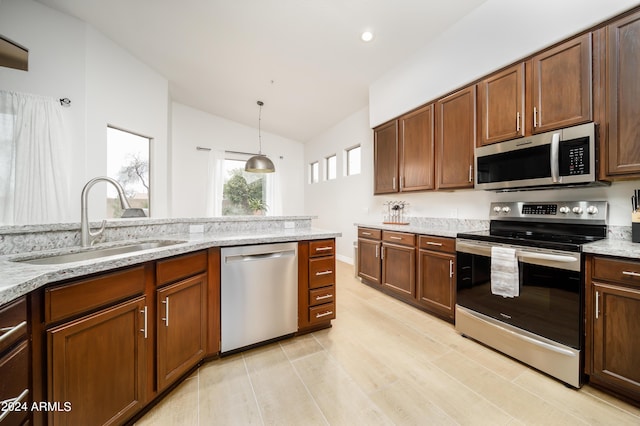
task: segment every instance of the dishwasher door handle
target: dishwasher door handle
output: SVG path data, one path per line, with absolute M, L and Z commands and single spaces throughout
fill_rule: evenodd
M 252 254 L 243 254 L 227 256 L 225 258 L 225 263 L 242 262 L 256 261 L 261 260 L 278 258 L 288 256 L 286 257 L 295 256 L 295 250 L 287 250 L 283 251 L 277 251 L 264 253 Z

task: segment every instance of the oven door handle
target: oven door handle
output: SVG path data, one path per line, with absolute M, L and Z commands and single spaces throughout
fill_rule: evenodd
M 548 254 L 540 253 L 518 250 L 517 253 L 518 257 L 525 258 L 550 261 L 557 262 L 570 263 L 579 261 L 579 258 L 572 256 L 564 255 Z

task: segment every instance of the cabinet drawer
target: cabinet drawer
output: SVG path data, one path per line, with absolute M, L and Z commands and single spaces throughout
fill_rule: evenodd
M 398 232 L 390 231 L 382 231 L 382 240 L 386 242 L 397 244 L 412 246 L 415 246 L 415 236 L 414 234 Z
M 45 322 L 52 322 L 94 310 L 95 309 L 134 296 L 142 294 L 145 288 L 145 270 L 144 266 L 137 267 L 105 274 L 97 277 L 79 281 L 51 288 L 45 289 Z
M 335 261 L 334 256 L 327 258 L 309 259 L 309 288 L 314 288 L 323 287 L 335 284 Z
M 314 306 L 327 303 L 333 303 L 335 300 L 335 286 L 329 286 L 327 287 L 313 289 L 309 291 L 309 305 Z
M 183 279 L 205 271 L 207 267 L 207 254 L 204 250 L 199 252 L 191 253 L 156 262 L 156 281 L 158 286 Z
M 599 279 L 627 284 L 635 286 L 640 286 L 640 262 L 637 262 L 599 257 L 593 257 L 593 271 L 592 276 L 597 279 Z
M 440 251 L 450 253 L 455 253 L 455 239 L 443 237 L 419 235 L 419 248 L 422 249 L 436 251 Z
M 0 387 L 0 401 L 13 400 L 16 407 L 24 408 L 23 404 L 30 407 L 29 382 L 29 356 L 28 343 L 25 341 L 19 346 L 0 359 Z M 2 408 L 8 408 L 4 406 L 0 408 L 0 424 L 5 425 L 21 424 L 28 415 L 28 411 L 20 411 L 14 410 L 2 411 Z
M 324 240 L 310 241 L 309 246 L 309 256 L 312 257 L 332 255 L 335 253 L 335 244 L 334 240 L 330 239 L 328 240 Z
M 377 229 L 367 228 L 358 228 L 358 237 L 360 238 L 364 238 L 380 240 L 382 235 L 382 231 Z
M 327 303 L 320 305 L 309 308 L 309 322 L 311 325 L 328 321 L 335 319 L 335 303 Z
M 26 297 L 22 297 L 17 300 L 10 303 L 0 308 L 0 354 L 27 335 L 27 310 Z

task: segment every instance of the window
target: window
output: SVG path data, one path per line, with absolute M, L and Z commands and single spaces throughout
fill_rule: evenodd
M 149 171 L 150 165 L 149 160 L 150 138 L 145 137 L 114 128 L 108 126 L 107 131 L 107 175 L 120 183 L 132 208 L 142 208 L 149 217 L 149 200 L 150 188 Z M 107 218 L 119 218 L 123 213 L 116 189 L 111 185 L 107 185 Z
M 346 158 L 346 176 L 356 175 L 361 173 L 361 145 L 356 146 L 352 147 L 345 150 Z
M 311 163 L 309 168 L 310 172 L 310 183 L 318 183 L 319 181 L 319 162 L 316 161 Z
M 267 193 L 267 175 L 259 173 L 249 173 L 244 170 L 246 162 L 251 156 L 237 153 L 225 152 L 224 167 L 224 181 L 222 205 L 222 216 L 251 215 L 261 215 L 266 213 L 268 209 L 266 191 Z
M 332 155 L 325 158 L 325 168 L 326 174 L 325 179 L 327 180 L 331 180 L 336 179 L 337 175 L 337 158 L 335 154 Z

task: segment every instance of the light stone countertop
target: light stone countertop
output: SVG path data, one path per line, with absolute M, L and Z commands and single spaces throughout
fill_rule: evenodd
M 602 255 L 622 257 L 634 259 L 640 259 L 640 243 L 634 243 L 628 240 L 608 238 L 596 242 L 585 244 L 583 247 L 583 252 L 587 254 L 597 254 Z
M 339 237 L 342 233 L 312 228 L 287 229 L 255 230 L 191 234 L 180 234 L 148 236 L 141 240 L 126 240 L 95 245 L 94 248 L 104 248 L 148 241 L 162 241 L 173 240 L 182 242 L 173 245 L 101 258 L 55 265 L 38 265 L 18 262 L 14 260 L 31 259 L 82 251 L 81 247 L 66 248 L 0 256 L 0 306 L 47 284 L 132 265 L 214 247 L 246 245 L 321 239 Z
M 463 233 L 483 230 L 488 229 L 488 222 L 474 221 L 453 221 L 445 219 L 441 221 L 431 221 L 429 222 L 405 225 L 399 225 L 379 223 L 356 223 L 355 226 L 384 230 L 434 236 L 456 238 L 458 233 Z

